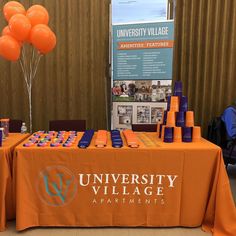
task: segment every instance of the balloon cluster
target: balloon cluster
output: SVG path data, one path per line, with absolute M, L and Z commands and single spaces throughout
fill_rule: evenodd
M 6 20 L 8 24 L 2 31 L 2 35 L 0 38 L 0 56 L 8 60 L 12 61 L 16 61 L 19 59 L 21 52 L 21 48 L 24 43 L 29 43 L 33 45 L 41 54 L 46 54 L 53 50 L 56 44 L 56 37 L 52 30 L 48 27 L 49 17 L 48 11 L 43 6 L 39 5 L 33 5 L 26 11 L 23 5 L 16 1 L 9 1 L 4 5 L 3 10 L 4 15 Z

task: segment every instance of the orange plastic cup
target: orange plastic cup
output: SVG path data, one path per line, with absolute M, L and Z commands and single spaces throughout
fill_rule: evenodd
M 193 127 L 192 140 L 194 142 L 199 142 L 201 139 L 201 127 L 199 126 L 195 126 Z
M 186 127 L 194 127 L 194 112 L 192 111 L 187 111 L 186 114 Z
M 182 142 L 182 127 L 174 127 L 174 142 Z
M 170 127 L 174 127 L 175 125 L 175 112 L 171 111 L 170 110 L 167 114 L 167 121 L 166 126 Z
M 162 128 L 161 136 L 161 140 L 164 141 L 164 137 L 165 129 L 166 125 L 163 125 Z
M 179 97 L 177 96 L 171 96 L 170 109 L 170 111 L 177 112 L 179 112 Z

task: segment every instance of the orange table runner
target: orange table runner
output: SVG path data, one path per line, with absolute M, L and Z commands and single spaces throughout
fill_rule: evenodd
M 0 146 L 0 231 L 1 231 L 5 230 L 6 224 L 6 219 L 12 219 L 15 215 L 14 211 L 14 207 L 12 203 L 12 167 L 13 153 L 15 146 L 16 146 L 22 141 L 28 137 L 30 135 L 15 133 L 10 133 L 6 140 L 3 141 L 2 146 L 1 148 Z
M 213 232 L 213 236 L 221 236 L 225 235 L 236 236 L 236 211 L 232 197 L 228 178 L 225 170 L 220 148 L 203 139 L 197 143 L 180 143 L 166 144 L 156 138 L 156 133 L 137 133 L 140 146 L 134 149 L 128 147 L 124 140 L 124 148 L 116 149 L 112 148 L 110 137 L 107 146 L 101 149 L 95 147 L 96 133 L 88 149 L 79 149 L 76 145 L 68 148 L 60 147 L 53 148 L 47 147 L 32 147 L 26 148 L 21 145 L 16 148 L 16 155 L 14 159 L 14 171 L 16 179 L 16 229 L 21 230 L 35 226 L 76 226 L 89 227 L 112 226 L 135 226 L 156 227 L 183 226 L 192 227 L 201 226 L 206 231 Z M 79 133 L 80 138 L 83 133 Z

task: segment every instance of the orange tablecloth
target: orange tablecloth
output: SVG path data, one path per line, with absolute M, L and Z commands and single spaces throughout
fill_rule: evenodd
M 13 153 L 15 146 L 16 146 L 22 141 L 28 137 L 29 135 L 24 134 L 10 133 L 8 138 L 7 139 L 3 141 L 3 144 L 1 148 L 0 146 L 0 231 L 1 231 L 5 230 L 6 222 L 6 218 L 9 219 L 13 218 L 15 214 L 14 213 L 14 204 L 12 204 L 12 165 Z
M 14 161 L 14 170 L 16 174 L 16 227 L 18 231 L 29 227 L 38 226 L 77 226 L 88 227 L 111 226 L 137 226 L 154 227 L 179 226 L 194 227 L 202 225 L 203 230 L 214 232 L 213 236 L 236 236 L 236 212 L 234 202 L 232 198 L 229 182 L 224 166 L 220 148 L 203 139 L 197 143 L 191 143 L 169 144 L 160 142 L 156 137 L 156 133 L 139 133 L 140 147 L 136 149 L 128 148 L 126 144 L 122 149 L 113 149 L 109 139 L 107 147 L 100 149 L 96 148 L 94 144 L 96 138 L 95 134 L 89 149 L 80 149 L 76 146 L 68 148 L 61 147 L 53 148 L 48 148 L 35 147 L 25 148 L 21 145 L 16 148 L 16 157 Z

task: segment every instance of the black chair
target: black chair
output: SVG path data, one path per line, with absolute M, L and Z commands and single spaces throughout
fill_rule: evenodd
M 236 139 L 232 139 L 234 140 L 229 141 L 228 146 L 226 148 L 222 149 L 223 154 L 224 162 L 226 166 L 226 168 L 227 168 L 229 164 L 234 165 L 236 164 Z
M 210 122 L 208 126 L 208 134 L 207 139 L 222 148 L 223 157 L 226 168 L 226 170 L 229 164 L 233 165 L 236 164 L 236 139 L 230 139 L 227 134 L 226 128 L 224 123 L 221 119 L 221 117 L 214 117 Z
M 12 133 L 19 133 L 21 132 L 22 120 L 14 120 L 10 119 L 9 124 L 9 132 Z
M 56 131 L 75 131 L 85 131 L 86 129 L 86 121 L 84 120 L 52 120 L 50 121 L 49 122 L 49 130 Z
M 157 130 L 157 124 L 132 124 L 132 130 L 138 132 L 156 132 Z

